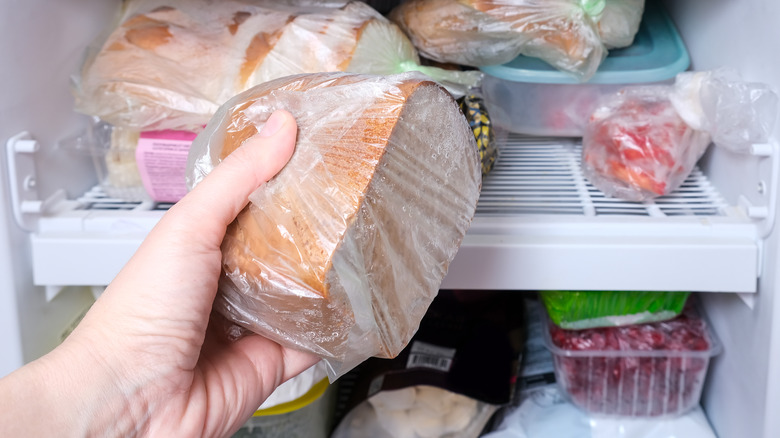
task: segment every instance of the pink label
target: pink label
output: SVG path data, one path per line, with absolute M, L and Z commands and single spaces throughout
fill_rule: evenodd
M 145 189 L 154 201 L 161 202 L 177 202 L 187 193 L 185 173 L 188 153 L 192 142 L 198 134 L 192 132 L 167 130 L 168 131 L 147 131 L 141 133 L 136 152 L 136 160 Z

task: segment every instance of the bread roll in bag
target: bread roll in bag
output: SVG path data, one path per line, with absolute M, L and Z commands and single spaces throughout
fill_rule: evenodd
M 422 69 L 415 48 L 396 25 L 362 2 L 333 1 L 209 0 L 128 0 L 117 23 L 106 39 L 86 61 L 75 84 L 76 109 L 120 127 L 142 130 L 181 129 L 199 132 L 219 106 L 237 93 L 269 80 L 293 74 L 333 71 L 349 71 L 361 73 L 392 74 L 411 69 Z M 427 68 L 426 73 L 444 81 L 468 85 L 476 84 L 481 76 L 476 72 L 449 72 L 439 69 Z
M 289 163 L 277 176 L 253 193 L 247 206 L 228 229 L 223 244 L 223 274 L 215 309 L 237 324 L 283 344 L 318 354 L 329 364 L 329 377 L 336 378 L 371 356 L 393 358 L 408 344 L 433 298 L 472 220 L 481 186 L 480 162 L 474 136 L 456 103 L 447 91 L 418 72 L 387 76 L 323 73 L 292 76 L 268 82 L 238 95 L 223 105 L 192 146 L 188 166 L 188 182 L 192 187 L 230 153 L 258 132 L 275 109 L 286 109 L 295 116 L 299 129 L 296 149 Z
M 607 54 L 607 47 L 621 47 L 630 45 L 638 28 L 645 0 L 408 0 L 393 10 L 390 16 L 404 31 L 423 55 L 441 62 L 451 62 L 474 66 L 502 64 L 510 61 L 520 54 L 540 58 L 560 70 L 569 72 L 584 82 L 593 75 Z

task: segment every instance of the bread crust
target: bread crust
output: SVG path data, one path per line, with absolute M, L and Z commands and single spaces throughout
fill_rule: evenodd
M 215 308 L 236 323 L 280 342 L 313 352 L 350 367 L 370 356 L 393 357 L 399 353 L 411 338 L 439 286 L 473 216 L 481 182 L 481 171 L 474 136 L 450 93 L 418 73 L 392 77 L 334 73 L 321 73 L 282 78 L 253 88 L 226 103 L 200 138 L 213 138 L 210 159 L 218 163 L 257 133 L 274 109 L 288 109 L 299 121 L 299 135 L 295 153 L 285 169 L 250 198 L 251 202 L 228 228 L 222 247 L 224 277 Z

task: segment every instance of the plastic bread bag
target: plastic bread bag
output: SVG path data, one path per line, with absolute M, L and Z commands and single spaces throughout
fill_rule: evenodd
M 130 0 L 125 2 L 121 17 L 111 33 L 85 62 L 79 77 L 74 79 L 76 109 L 120 127 L 141 130 L 177 129 L 199 131 L 220 105 L 239 92 L 266 81 L 293 74 L 349 70 L 356 73 L 391 74 L 417 69 L 462 91 L 479 83 L 480 72 L 455 72 L 420 66 L 416 50 L 398 28 L 363 2 L 341 2 L 246 0 Z
M 573 330 L 602 327 L 621 326 L 669 320 L 677 316 L 682 312 L 690 292 L 621 291 L 541 291 L 540 296 L 553 323 L 564 329 Z
M 520 54 L 541 58 L 556 68 L 570 73 L 582 81 L 589 80 L 608 53 L 601 39 L 597 23 L 605 7 L 606 0 L 410 0 L 391 11 L 390 18 L 400 25 L 423 55 L 439 62 L 449 62 L 473 66 L 500 64 L 510 61 Z
M 473 134 L 451 95 L 419 72 L 388 76 L 324 73 L 298 75 L 271 81 L 240 94 L 223 105 L 189 151 L 188 184 L 193 187 L 227 155 L 258 132 L 274 109 L 288 109 L 297 120 L 299 130 L 296 151 L 284 170 L 252 195 L 249 204 L 229 228 L 222 245 L 224 274 L 214 309 L 235 323 L 285 345 L 316 353 L 329 365 L 328 375 L 333 380 L 370 356 L 395 357 L 411 339 L 455 255 L 474 214 L 481 185 L 480 163 Z
M 628 87 L 606 97 L 598 104 L 589 121 L 583 137 L 583 172 L 592 184 L 607 195 L 632 201 L 646 201 L 673 192 L 683 183 L 713 139 L 718 146 L 745 151 L 753 142 L 766 141 L 777 113 L 777 96 L 764 85 L 747 83 L 732 79 L 733 74 L 721 69 L 710 72 L 680 73 L 673 86 Z
M 521 295 L 510 292 L 442 290 L 431 305 L 409 346 L 393 360 L 369 359 L 343 378 L 339 398 L 344 401 L 344 412 L 336 412 L 337 427 L 330 438 L 374 437 L 379 438 L 477 438 L 497 408 L 512 401 L 525 334 L 525 318 Z
M 722 347 L 696 300 L 689 300 L 680 315 L 667 321 L 618 327 L 606 327 L 578 330 L 565 330 L 549 322 L 548 329 L 543 332 L 545 344 L 554 356 L 556 381 L 572 403 L 594 416 L 671 417 L 684 414 L 698 406 L 711 359 L 722 351 Z

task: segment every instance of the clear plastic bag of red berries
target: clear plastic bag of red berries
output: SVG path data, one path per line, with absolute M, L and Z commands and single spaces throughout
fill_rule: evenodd
M 646 201 L 671 193 L 682 185 L 711 142 L 737 153 L 748 152 L 753 144 L 766 142 L 772 131 L 778 109 L 778 95 L 766 84 L 743 82 L 734 71 L 720 69 L 706 72 L 686 72 L 678 75 L 674 85 L 663 85 L 627 87 L 602 99 L 592 114 L 584 133 L 582 163 L 584 176 L 597 188 L 609 196 L 632 201 Z
M 721 351 L 720 343 L 694 300 L 689 301 L 682 313 L 675 318 L 667 321 L 618 327 L 607 327 L 579 330 L 564 330 L 546 318 L 547 328 L 544 332 L 545 344 L 553 354 L 556 378 L 562 390 L 575 405 L 592 415 L 628 417 L 674 417 L 684 414 L 698 405 L 710 359 Z

